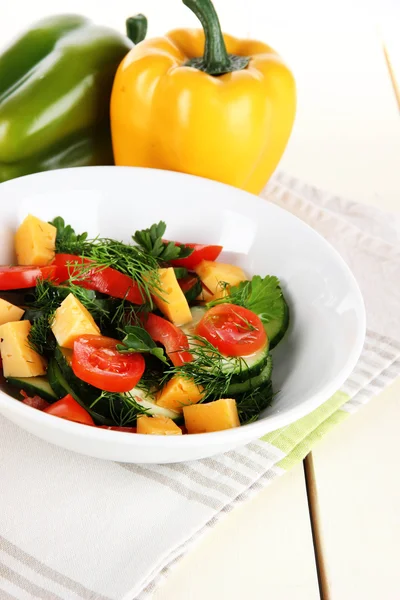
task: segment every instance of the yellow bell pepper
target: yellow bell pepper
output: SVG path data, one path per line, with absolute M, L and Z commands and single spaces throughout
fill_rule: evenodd
M 295 118 L 296 96 L 294 77 L 277 53 L 264 43 L 248 40 L 239 40 L 229 35 L 223 35 L 211 0 L 182 0 L 202 22 L 203 30 L 173 30 L 164 37 L 146 40 L 135 46 L 122 61 L 116 74 L 111 97 L 111 125 L 114 156 L 116 165 L 152 167 L 188 173 L 227 183 L 256 194 L 260 192 L 277 166 L 287 144 Z

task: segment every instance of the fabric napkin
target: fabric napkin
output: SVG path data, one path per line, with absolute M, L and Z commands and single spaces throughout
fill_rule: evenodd
M 118 464 L 85 457 L 45 443 L 0 416 L 0 599 L 87 600 L 129 600 L 150 598 L 155 588 L 193 543 L 229 511 L 301 460 L 321 437 L 393 381 L 400 371 L 400 228 L 398 218 L 360 204 L 335 197 L 278 174 L 262 193 L 267 201 L 274 202 L 295 214 L 321 233 L 344 257 L 358 280 L 366 302 L 368 331 L 363 352 L 356 368 L 341 390 L 311 414 L 246 446 L 219 456 L 189 463 L 157 466 Z

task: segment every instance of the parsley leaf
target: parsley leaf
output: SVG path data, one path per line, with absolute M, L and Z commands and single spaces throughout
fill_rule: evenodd
M 248 309 L 257 314 L 263 323 L 268 323 L 272 321 L 283 319 L 284 315 L 284 304 L 282 301 L 282 292 L 278 278 L 274 276 L 267 276 L 263 278 L 257 274 L 249 281 L 245 281 L 240 283 L 236 286 L 229 288 L 229 294 L 223 298 L 206 304 L 208 308 L 217 304 L 224 303 L 229 303 L 238 305 Z
M 59 216 L 49 223 L 57 228 L 56 241 L 56 253 L 77 254 L 83 254 L 87 248 L 88 244 L 87 239 L 88 235 L 86 232 L 81 234 L 76 234 L 71 225 L 66 225 L 64 219 Z
M 154 224 L 149 228 L 136 231 L 132 238 L 139 246 L 149 254 L 160 261 L 167 262 L 179 258 L 185 258 L 191 255 L 194 250 L 184 245 L 175 244 L 174 242 L 164 242 L 162 238 L 166 230 L 166 223 L 161 220 L 158 224 Z
M 163 349 L 158 347 L 146 330 L 140 327 L 134 326 L 126 326 L 125 329 L 126 335 L 120 344 L 117 345 L 117 350 L 122 353 L 131 353 L 133 352 L 148 353 L 154 356 L 163 362 L 167 364 L 167 360 Z

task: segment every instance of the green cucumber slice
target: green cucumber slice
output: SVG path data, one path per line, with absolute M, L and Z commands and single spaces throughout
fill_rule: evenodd
M 24 391 L 30 396 L 38 395 L 45 400 L 51 402 L 55 402 L 59 398 L 53 390 L 46 376 L 37 376 L 35 377 L 7 377 L 7 383 Z
M 268 355 L 266 364 L 262 371 L 259 374 L 241 382 L 235 382 L 231 383 L 228 389 L 227 393 L 228 397 L 230 395 L 234 396 L 256 388 L 261 387 L 267 383 L 270 380 L 272 372 L 272 359 L 270 355 Z

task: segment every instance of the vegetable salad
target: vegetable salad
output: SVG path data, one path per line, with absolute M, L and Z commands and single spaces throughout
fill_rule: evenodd
M 284 336 L 289 324 L 289 310 L 277 277 L 257 275 L 251 278 L 238 266 L 218 260 L 223 247 L 165 240 L 166 223 L 162 222 L 133 234 L 131 243 L 100 237 L 89 239 L 86 233 L 79 234 L 59 216 L 49 224 L 29 214 L 15 233 L 15 249 L 18 265 L 0 267 L 0 346 L 5 390 L 24 403 L 55 416 L 88 425 L 132 433 L 170 435 L 192 434 L 229 429 L 254 421 L 273 399 L 271 351 Z

